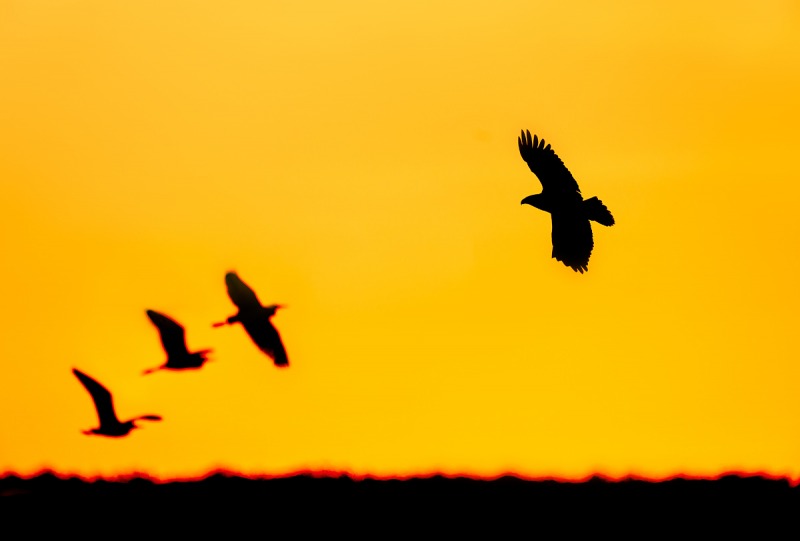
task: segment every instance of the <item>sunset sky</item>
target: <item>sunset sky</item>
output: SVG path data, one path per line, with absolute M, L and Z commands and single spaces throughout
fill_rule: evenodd
M 0 0 L 0 471 L 31 475 L 45 468 L 83 476 L 143 473 L 164 478 L 192 477 L 220 467 L 244 474 L 279 474 L 322 469 L 381 477 L 440 473 L 490 476 L 506 473 L 544 477 L 714 475 L 733 470 L 800 477 L 800 161 L 800 4 L 793 0 L 633 2 L 449 1 L 75 0 Z M 585 197 L 599 196 L 618 221 L 612 228 L 593 224 L 595 246 L 586 275 L 551 259 L 550 216 L 519 201 L 542 188 L 519 154 L 516 138 L 522 128 L 546 138 L 576 178 Z M 226 295 L 224 275 L 232 269 L 266 302 L 287 305 L 272 319 L 284 340 L 292 366 L 279 370 L 251 343 L 240 326 L 211 327 L 237 310 Z M 157 333 L 144 312 L 160 310 L 185 325 L 190 350 L 213 348 L 212 359 L 201 371 L 141 373 L 165 361 Z M 164 417 L 121 439 L 84 436 L 97 422 L 94 406 L 71 369 L 84 371 L 111 390 L 120 419 L 151 413 Z

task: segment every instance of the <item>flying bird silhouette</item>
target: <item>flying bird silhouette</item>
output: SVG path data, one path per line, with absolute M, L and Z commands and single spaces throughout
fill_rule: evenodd
M 615 220 L 605 205 L 596 196 L 584 201 L 577 183 L 568 169 L 551 148 L 550 144 L 545 145 L 544 139 L 539 140 L 535 134 L 532 139 L 530 132 L 525 130 L 518 139 L 519 150 L 522 157 L 542 184 L 542 192 L 524 198 L 520 203 L 530 205 L 551 214 L 552 232 L 553 258 L 580 273 L 588 271 L 588 263 L 593 247 L 593 239 L 590 219 L 606 226 L 614 225 Z
M 278 331 L 272 324 L 270 320 L 279 308 L 286 307 L 280 304 L 268 305 L 262 305 L 255 293 L 250 287 L 241 280 L 235 272 L 228 272 L 225 277 L 228 295 L 239 311 L 222 322 L 214 323 L 213 327 L 219 327 L 236 323 L 241 323 L 248 335 L 258 348 L 273 360 L 276 367 L 287 367 L 289 363 L 286 351 Z
M 110 392 L 102 385 L 92 378 L 78 370 L 73 368 L 73 373 L 80 381 L 92 397 L 98 415 L 100 427 L 83 431 L 87 435 L 98 435 L 112 437 L 119 437 L 126 436 L 133 428 L 140 428 L 134 423 L 138 420 L 142 419 L 154 421 L 162 421 L 161 417 L 157 415 L 142 415 L 124 422 L 119 421 L 114 410 L 112 396 Z
M 153 310 L 146 310 L 147 315 L 151 321 L 158 329 L 162 345 L 167 357 L 165 364 L 144 371 L 143 374 L 148 374 L 162 369 L 173 370 L 196 369 L 202 367 L 204 363 L 208 361 L 206 355 L 213 350 L 206 349 L 190 353 L 187 348 L 184 327 L 169 317 Z

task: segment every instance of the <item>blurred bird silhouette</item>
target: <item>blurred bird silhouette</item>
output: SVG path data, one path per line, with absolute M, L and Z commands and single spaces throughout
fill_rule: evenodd
M 588 272 L 588 263 L 593 247 L 593 239 L 590 219 L 606 226 L 614 225 L 615 220 L 604 204 L 596 196 L 584 201 L 577 183 L 562 161 L 545 141 L 534 135 L 532 139 L 530 132 L 525 130 L 518 139 L 519 150 L 522 157 L 542 184 L 542 192 L 524 198 L 520 203 L 530 205 L 551 214 L 553 251 L 551 256 L 579 273 Z
M 286 351 L 277 329 L 272 325 L 270 318 L 276 313 L 277 309 L 286 307 L 278 304 L 263 306 L 253 290 L 241 280 L 235 272 L 228 272 L 225 277 L 228 295 L 239 310 L 237 314 L 229 317 L 224 322 L 214 323 L 214 327 L 241 323 L 248 335 L 258 348 L 273 360 L 274 364 L 279 367 L 287 367 L 289 363 Z
M 143 374 L 148 374 L 162 369 L 175 370 L 196 369 L 202 367 L 204 363 L 208 361 L 206 355 L 213 350 L 206 349 L 190 353 L 187 348 L 184 327 L 169 317 L 153 310 L 146 310 L 147 315 L 151 321 L 158 329 L 163 348 L 167 356 L 165 364 L 144 371 Z
M 87 435 L 98 435 L 112 437 L 121 437 L 127 435 L 133 428 L 140 428 L 134 423 L 138 420 L 142 419 L 154 421 L 162 421 L 161 417 L 157 415 L 142 415 L 124 422 L 119 421 L 114 410 L 112 396 L 110 392 L 102 385 L 92 378 L 76 369 L 72 369 L 74 374 L 84 386 L 93 399 L 99 420 L 100 427 L 83 431 Z

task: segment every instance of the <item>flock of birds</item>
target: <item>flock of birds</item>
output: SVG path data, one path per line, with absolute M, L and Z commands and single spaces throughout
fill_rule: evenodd
M 282 305 L 262 305 L 254 291 L 240 279 L 236 272 L 228 272 L 225 277 L 225 281 L 229 297 L 238 309 L 237 313 L 229 317 L 225 321 L 214 323 L 213 328 L 240 323 L 254 344 L 271 359 L 277 367 L 288 367 L 289 363 L 287 354 L 280 335 L 270 319 Z M 208 349 L 190 352 L 187 346 L 184 327 L 168 316 L 153 310 L 146 310 L 147 315 L 158 330 L 162 345 L 167 357 L 163 365 L 145 370 L 142 374 L 149 374 L 159 370 L 184 370 L 199 369 L 209 360 L 207 356 L 212 350 Z M 91 396 L 97 412 L 100 426 L 82 432 L 87 435 L 97 435 L 111 437 L 125 436 L 137 426 L 136 421 L 140 420 L 161 421 L 161 417 L 153 414 L 143 415 L 124 421 L 119 420 L 114 409 L 112 395 L 104 386 L 86 374 L 73 368 L 73 373 L 84 386 Z
M 616 223 L 609 210 L 596 196 L 584 201 L 577 183 L 570 172 L 548 143 L 526 130 L 518 138 L 519 153 L 542 184 L 542 192 L 524 198 L 521 202 L 551 214 L 552 257 L 579 273 L 588 272 L 588 263 L 593 247 L 591 220 L 608 227 Z M 254 344 L 271 359 L 277 367 L 289 367 L 288 356 L 278 331 L 271 323 L 271 318 L 282 305 L 262 305 L 254 291 L 232 271 L 225 275 L 227 293 L 239 312 L 212 326 L 218 327 L 240 323 Z M 190 352 L 186 344 L 184 327 L 169 317 L 153 310 L 147 310 L 148 317 L 158 330 L 167 358 L 165 364 L 143 371 L 147 374 L 160 370 L 178 370 L 199 369 L 208 359 L 209 349 Z M 120 421 L 115 413 L 111 394 L 103 385 L 77 369 L 73 369 L 74 374 L 84 386 L 93 399 L 99 420 L 100 426 L 83 432 L 84 434 L 117 437 L 125 436 L 136 427 L 137 420 L 161 421 L 161 416 L 151 414 L 139 416 L 126 421 Z

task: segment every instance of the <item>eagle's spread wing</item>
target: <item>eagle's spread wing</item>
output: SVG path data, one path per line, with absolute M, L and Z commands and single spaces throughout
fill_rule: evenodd
M 157 327 L 163 347 L 168 357 L 176 355 L 188 355 L 188 351 L 185 339 L 185 330 L 183 326 L 167 316 L 158 312 L 151 310 L 147 310 L 147 315 L 153 324 Z
M 97 412 L 99 421 L 101 426 L 113 425 L 119 423 L 114 410 L 112 396 L 110 392 L 101 384 L 92 378 L 76 369 L 72 369 L 74 374 L 84 386 L 91 396 L 94 402 Z
M 246 310 L 262 306 L 254 291 L 239 278 L 237 274 L 233 272 L 228 272 L 225 277 L 228 294 L 232 302 L 241 310 Z
M 588 271 L 588 263 L 593 247 L 593 240 L 591 226 L 588 219 L 571 214 L 559 213 L 555 212 L 551 214 L 552 220 L 552 240 L 553 248 L 552 257 L 562 262 L 567 266 L 580 273 Z
M 531 170 L 539 179 L 543 188 L 543 192 L 559 192 L 581 194 L 577 183 L 567 168 L 548 143 L 545 147 L 544 139 L 539 140 L 535 134 L 533 138 L 528 130 L 522 132 L 518 140 L 520 154 Z

